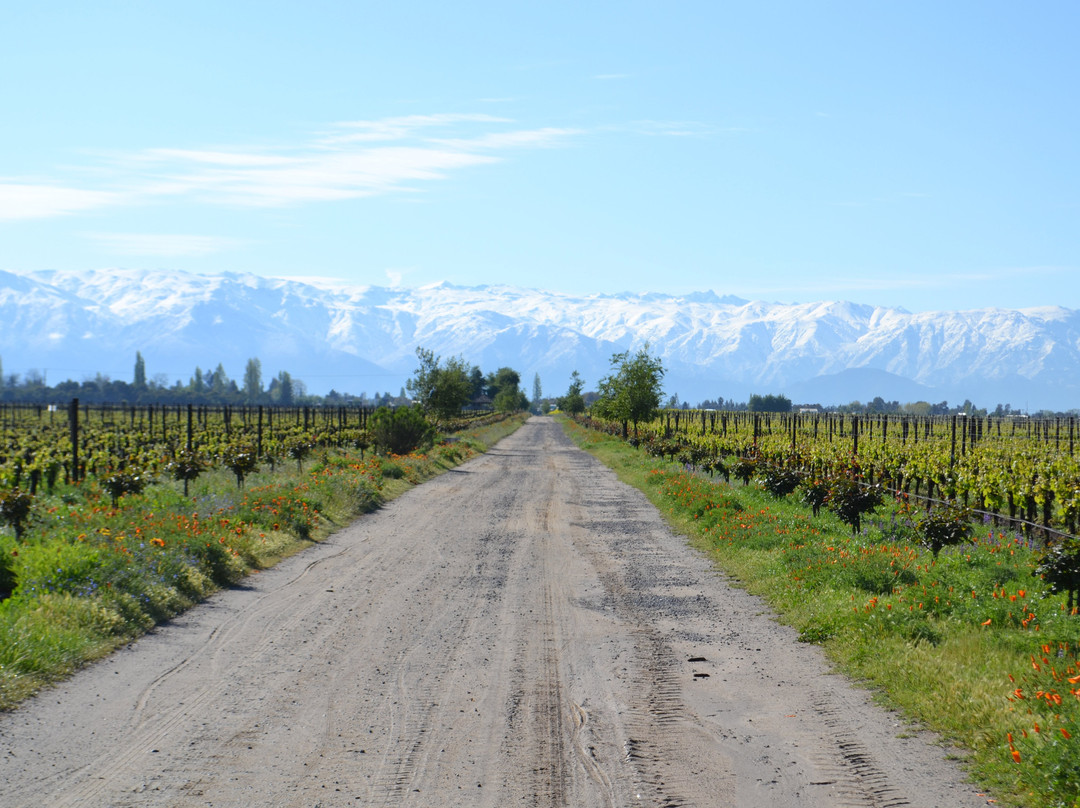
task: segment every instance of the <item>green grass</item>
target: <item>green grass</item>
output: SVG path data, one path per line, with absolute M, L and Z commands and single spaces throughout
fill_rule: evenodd
M 350 451 L 315 452 L 300 469 L 290 461 L 248 475 L 241 489 L 228 469 L 209 470 L 192 482 L 185 498 L 181 483 L 160 480 L 141 493 L 120 498 L 117 504 L 93 480 L 37 497 L 32 523 L 18 542 L 8 529 L 0 533 L 0 553 L 9 559 L 18 583 L 11 597 L 0 603 L 0 709 L 9 710 L 28 696 L 137 637 L 157 623 L 180 613 L 220 588 L 235 584 L 250 572 L 266 568 L 314 543 L 388 500 L 483 451 L 522 425 L 526 416 L 517 416 L 471 428 L 422 454 L 382 457 Z
M 859 537 L 829 512 L 816 517 L 792 495 L 778 500 L 756 485 L 729 485 L 647 456 L 624 442 L 563 421 L 570 437 L 613 469 L 623 481 L 642 490 L 671 523 L 744 588 L 764 598 L 804 641 L 820 644 L 839 669 L 874 688 L 882 702 L 942 735 L 976 780 L 1004 805 L 1079 808 L 1080 792 L 1080 617 L 1066 614 L 1064 597 L 1048 593 L 1045 583 L 1032 574 L 1038 555 L 1021 541 L 986 530 L 972 544 L 944 550 L 936 560 L 916 543 L 901 505 L 881 506 Z

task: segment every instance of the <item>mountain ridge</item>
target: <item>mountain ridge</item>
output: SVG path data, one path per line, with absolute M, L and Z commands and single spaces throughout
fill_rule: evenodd
M 176 271 L 114 268 L 85 271 L 0 271 L 0 352 L 6 374 L 56 368 L 128 378 L 136 350 L 143 354 L 148 373 L 186 382 L 196 366 L 208 369 L 221 362 L 232 376 L 239 377 L 248 358 L 259 357 L 266 379 L 283 369 L 305 382 L 311 393 L 397 391 L 415 368 L 415 347 L 422 346 L 442 355 L 458 355 L 488 371 L 504 365 L 518 369 L 526 387 L 537 372 L 548 395 L 561 393 L 577 369 L 590 389 L 608 371 L 611 354 L 648 345 L 665 361 L 667 392 L 689 402 L 718 398 L 745 400 L 750 393 L 820 394 L 828 405 L 888 396 L 888 390 L 863 389 L 849 371 L 869 368 L 889 375 L 862 375 L 897 390 L 924 390 L 941 400 L 1061 409 L 1080 407 L 1080 312 L 1060 306 L 911 313 L 899 308 L 840 301 L 793 303 L 751 301 L 707 290 L 677 296 L 661 292 L 576 295 L 504 284 L 467 287 L 445 281 L 414 288 L 351 283 L 331 278 L 266 277 L 245 273 L 202 275 Z

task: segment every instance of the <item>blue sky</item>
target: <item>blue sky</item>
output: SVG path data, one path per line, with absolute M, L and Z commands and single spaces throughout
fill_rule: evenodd
M 841 299 L 921 310 L 1056 304 L 1080 308 L 1080 107 L 1079 4 L 1072 2 L 745 2 L 491 3 L 189 2 L 7 3 L 0 33 L 0 270 L 83 269 L 116 266 L 341 278 L 376 285 L 508 283 L 575 293 L 703 290 L 784 302 Z

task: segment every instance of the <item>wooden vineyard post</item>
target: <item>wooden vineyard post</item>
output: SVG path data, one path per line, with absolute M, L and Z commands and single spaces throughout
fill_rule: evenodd
M 76 483 L 80 480 L 79 463 L 78 431 L 79 415 L 79 399 L 74 397 L 69 405 L 69 428 L 70 440 L 72 448 L 72 461 L 71 480 Z
M 950 470 L 954 467 L 956 455 L 956 440 L 957 420 L 957 416 L 953 415 L 951 422 L 951 438 L 950 461 L 949 466 Z
M 191 452 L 193 448 L 193 405 L 189 403 L 187 406 L 187 424 L 186 447 L 188 452 Z

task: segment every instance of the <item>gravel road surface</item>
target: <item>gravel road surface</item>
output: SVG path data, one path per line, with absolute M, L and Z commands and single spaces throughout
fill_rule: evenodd
M 733 587 L 667 526 L 643 496 L 571 444 L 551 418 L 534 418 L 490 452 L 412 491 L 309 550 L 188 612 L 0 719 L 0 806 L 105 806 L 493 806 L 755 806 L 963 808 L 987 803 L 929 736 L 914 733 L 829 669 L 818 647 L 798 643 L 792 630 L 776 624 L 760 601 Z

